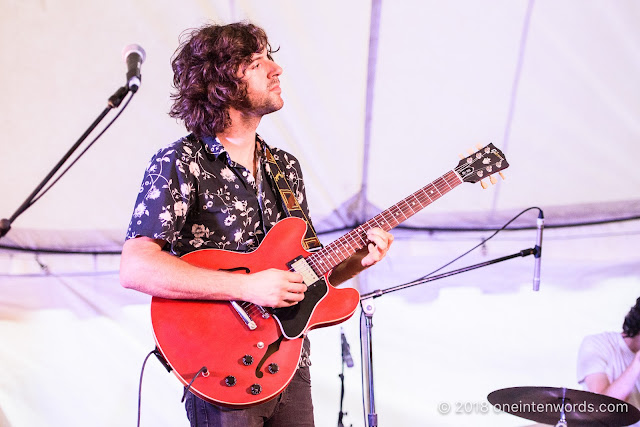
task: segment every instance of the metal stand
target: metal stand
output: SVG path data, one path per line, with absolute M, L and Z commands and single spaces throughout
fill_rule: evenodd
M 555 426 L 556 427 L 567 427 L 568 425 L 566 419 L 565 410 L 566 392 L 567 388 L 563 388 L 562 405 L 560 411 L 560 419 Z
M 111 109 L 118 107 L 126 95 L 129 91 L 128 87 L 124 86 L 118 89 L 108 100 L 108 105 L 76 142 L 53 168 L 36 188 L 18 208 L 9 219 L 0 219 L 0 238 L 6 235 L 11 228 L 13 221 L 33 204 L 36 197 L 44 187 L 69 158 L 73 153 L 97 126 Z
M 339 376 L 341 383 L 341 388 L 340 405 L 338 417 L 338 421 L 337 426 L 340 427 L 344 427 L 343 419 L 344 415 L 348 415 L 346 414 L 348 413 L 343 411 L 343 405 L 345 389 L 344 388 L 344 368 L 345 364 L 343 359 L 342 363 L 342 367 L 341 374 L 339 374 Z
M 363 296 L 361 299 L 361 306 L 365 317 L 366 335 L 365 356 L 367 354 L 366 365 L 368 392 L 368 407 L 367 422 L 369 427 L 377 427 L 377 414 L 375 411 L 375 400 L 373 380 L 373 362 L 372 339 L 373 315 L 375 311 L 375 305 L 372 296 Z M 365 370 L 364 363 L 363 365 L 363 371 Z
M 345 365 L 350 368 L 354 367 L 354 363 L 350 351 L 350 347 L 345 337 L 344 332 L 341 327 L 341 350 L 342 354 L 341 373 L 339 376 L 341 383 L 340 406 L 338 418 L 338 427 L 344 427 L 343 418 L 348 413 L 343 411 L 343 405 L 345 393 L 345 386 L 344 377 Z
M 367 417 L 368 427 L 378 427 L 377 416 L 375 409 L 375 402 L 373 376 L 373 360 L 372 337 L 373 315 L 375 311 L 375 306 L 373 299 L 389 293 L 451 276 L 484 267 L 518 257 L 523 257 L 537 254 L 538 248 L 529 248 L 513 254 L 481 263 L 465 267 L 438 275 L 417 280 L 383 290 L 377 290 L 360 296 L 361 308 L 365 318 L 366 331 L 361 336 L 361 346 L 364 350 L 363 358 L 366 358 L 367 365 L 366 370 L 363 363 L 363 375 L 366 374 L 366 379 L 365 383 L 368 387 L 368 400 Z

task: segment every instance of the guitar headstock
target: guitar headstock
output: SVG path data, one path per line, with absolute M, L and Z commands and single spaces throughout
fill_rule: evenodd
M 490 143 L 486 146 L 481 148 L 477 151 L 468 156 L 463 158 L 455 169 L 455 171 L 464 182 L 468 182 L 475 183 L 481 181 L 486 178 L 507 168 L 509 165 L 503 152 Z M 494 182 L 492 176 L 492 183 Z

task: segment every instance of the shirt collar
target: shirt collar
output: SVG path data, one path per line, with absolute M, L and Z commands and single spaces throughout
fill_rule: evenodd
M 220 142 L 217 137 L 205 136 L 201 138 L 201 139 L 207 152 L 217 158 L 224 153 L 228 156 L 227 152 L 223 145 Z
M 217 137 L 205 136 L 201 138 L 201 139 L 207 152 L 214 156 L 217 159 L 224 154 L 228 161 L 229 157 L 226 150 Z M 267 145 L 264 140 L 260 135 L 256 133 L 256 142 L 260 144 L 261 152 L 261 158 L 264 158 L 264 155 Z

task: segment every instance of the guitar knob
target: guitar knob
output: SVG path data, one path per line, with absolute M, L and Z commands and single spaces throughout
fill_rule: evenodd
M 225 377 L 224 381 L 226 386 L 231 387 L 236 385 L 237 381 L 235 377 L 231 375 L 230 375 L 226 377 Z
M 268 365 L 268 371 L 270 374 L 274 374 L 278 372 L 279 371 L 279 367 L 276 363 L 272 363 Z
M 252 364 L 254 360 L 253 356 L 249 355 L 244 355 L 242 359 L 242 363 L 246 366 L 248 366 Z
M 262 389 L 262 387 L 258 384 L 254 384 L 250 387 L 250 391 L 252 395 L 257 395 L 261 393 Z

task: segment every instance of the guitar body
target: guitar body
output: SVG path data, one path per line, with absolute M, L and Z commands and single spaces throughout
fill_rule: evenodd
M 256 328 L 251 330 L 228 301 L 175 300 L 153 297 L 151 304 L 152 323 L 157 346 L 181 382 L 187 386 L 202 367 L 206 367 L 206 376 L 198 375 L 190 389 L 194 394 L 214 404 L 232 407 L 249 406 L 267 401 L 282 392 L 294 375 L 302 351 L 303 333 L 290 339 L 283 335 L 280 324 L 268 310 L 269 316 L 265 319 L 254 304 L 243 303 L 255 324 Z M 206 249 L 192 252 L 181 257 L 191 264 L 208 269 L 233 271 L 237 274 L 253 273 L 272 268 L 290 270 L 288 263 L 296 258 L 311 255 L 300 245 L 306 230 L 306 224 L 303 220 L 291 217 L 278 222 L 267 234 L 258 249 L 247 254 L 214 249 Z M 307 318 L 296 319 L 300 329 L 304 332 L 317 327 L 329 326 L 346 320 L 354 313 L 359 302 L 359 293 L 353 288 L 336 289 L 326 281 L 327 272 L 317 298 L 307 298 L 297 305 L 312 304 L 301 311 L 308 313 Z

